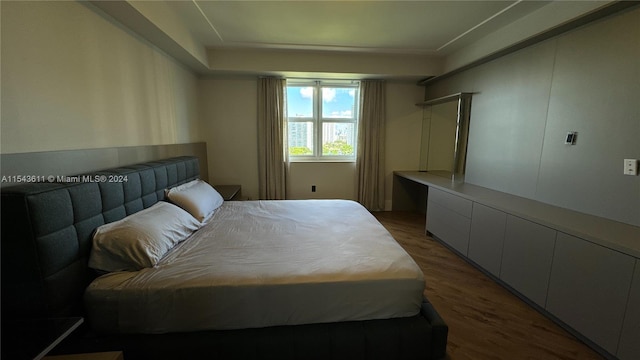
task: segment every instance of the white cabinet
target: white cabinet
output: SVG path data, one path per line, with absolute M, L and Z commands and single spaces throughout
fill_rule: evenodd
M 640 358 L 640 260 L 636 260 L 634 273 L 631 288 L 629 295 L 623 326 L 617 353 L 617 357 L 622 360 L 634 360 Z
M 544 308 L 546 300 L 549 278 L 553 256 L 556 231 L 547 227 L 508 214 L 507 218 L 503 250 L 500 274 L 500 279 L 537 304 Z
M 465 199 L 431 187 L 428 192 L 427 211 L 427 218 L 426 223 L 427 231 L 447 244 L 465 256 L 467 256 L 471 218 L 472 202 Z
M 635 261 L 632 257 L 563 233 L 558 233 L 554 255 L 546 309 L 550 312 L 612 354 L 616 354 L 626 309 Z
M 500 273 L 501 262 L 507 215 L 503 212 L 477 203 L 473 203 L 473 207 L 469 243 L 468 257 L 477 264 L 497 277 L 499 277 Z
M 640 359 L 640 245 L 640 228 L 588 215 L 466 183 L 454 182 L 448 179 L 422 172 L 402 172 L 397 175 L 428 187 L 427 216 L 427 231 L 478 266 L 499 278 L 499 282 L 524 297 L 552 319 L 570 327 L 583 339 L 598 344 L 597 351 L 607 352 L 606 357 L 617 357 L 622 360 Z

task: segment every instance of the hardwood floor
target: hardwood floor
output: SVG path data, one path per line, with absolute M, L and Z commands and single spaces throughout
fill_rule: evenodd
M 378 212 L 373 215 L 388 229 L 395 238 L 415 260 L 424 272 L 426 284 L 425 294 L 448 325 L 449 329 L 447 352 L 447 359 L 457 360 L 466 359 L 534 359 L 538 360 L 555 359 L 604 359 L 600 355 L 567 332 L 438 242 L 424 234 L 425 220 L 423 214 L 403 212 Z

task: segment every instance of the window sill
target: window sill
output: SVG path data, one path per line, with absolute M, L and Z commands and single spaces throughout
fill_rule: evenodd
M 357 161 L 354 159 L 289 159 L 290 164 L 291 163 L 354 163 Z

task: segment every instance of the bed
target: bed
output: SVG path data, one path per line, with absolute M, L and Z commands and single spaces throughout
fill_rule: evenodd
M 306 358 L 337 359 L 434 359 L 445 357 L 447 326 L 423 295 L 424 282 L 417 266 L 376 220 L 357 203 L 335 200 L 228 202 L 223 204 L 187 238 L 173 246 L 153 266 L 131 271 L 114 271 L 103 274 L 90 267 L 93 253 L 92 239 L 95 231 L 140 215 L 162 206 L 175 206 L 165 202 L 165 190 L 193 183 L 199 177 L 197 157 L 180 157 L 87 174 L 82 182 L 27 184 L 2 190 L 2 328 L 9 322 L 23 319 L 83 316 L 87 324 L 56 349 L 60 353 L 123 350 L 126 359 L 163 358 L 267 358 L 290 359 Z

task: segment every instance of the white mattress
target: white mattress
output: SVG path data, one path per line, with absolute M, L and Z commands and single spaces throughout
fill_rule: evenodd
M 96 330 L 108 332 L 135 333 L 183 332 L 210 329 L 230 329 L 413 316 L 419 312 L 424 290 L 423 274 L 417 265 L 373 216 L 357 202 L 341 200 L 291 200 L 287 201 L 254 201 L 226 202 L 206 225 L 167 254 L 156 267 L 134 272 L 120 272 L 103 275 L 90 284 L 85 294 L 89 319 Z

